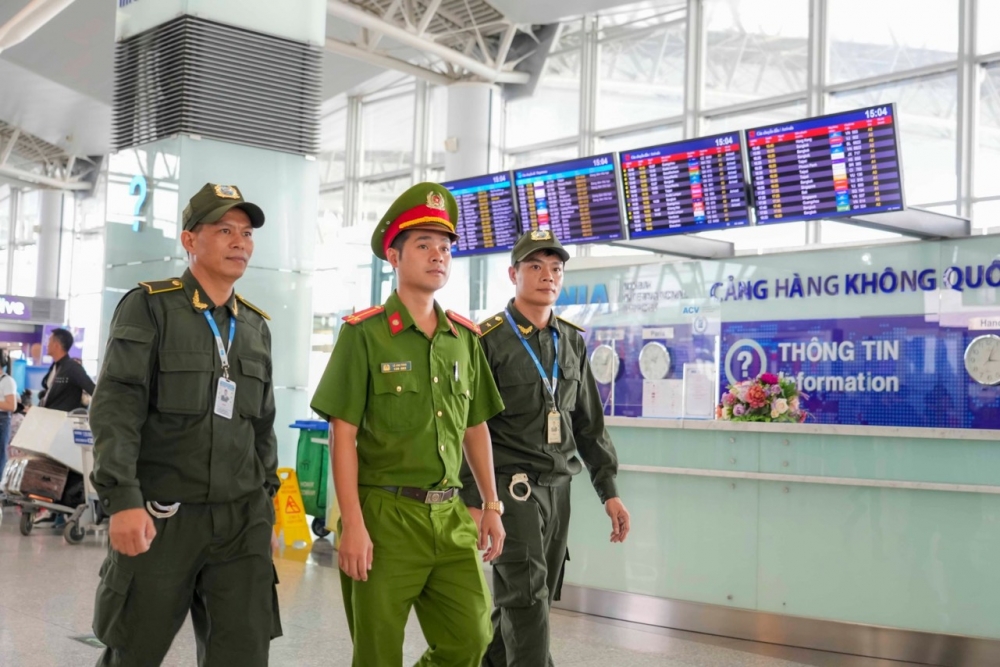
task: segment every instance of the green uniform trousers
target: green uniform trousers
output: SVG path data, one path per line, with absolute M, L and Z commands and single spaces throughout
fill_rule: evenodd
M 101 581 L 97 590 L 93 626 L 94 633 L 107 647 L 98 662 L 98 667 L 148 667 L 160 664 L 190 610 L 197 641 L 198 666 L 205 667 L 254 667 L 267 665 L 270 639 L 281 635 L 276 592 L 277 577 L 272 560 L 270 545 L 274 514 L 272 502 L 263 489 L 228 504 L 183 504 L 172 518 L 154 519 L 157 533 L 148 552 L 130 558 L 110 549 L 100 571 Z
M 394 667 L 402 665 L 404 631 L 411 608 L 415 610 L 429 648 L 416 664 L 421 667 L 478 667 L 491 638 L 489 614 L 490 598 L 477 548 L 477 529 L 465 506 L 457 496 L 441 504 L 426 504 L 377 487 L 361 486 L 359 492 L 363 516 L 373 547 L 373 562 L 366 581 L 355 581 L 341 572 L 343 597 L 354 648 L 353 667 Z
M 569 559 L 567 542 L 570 513 L 570 476 L 531 475 L 531 496 L 523 501 L 515 499 L 509 492 L 511 475 L 497 474 L 498 494 L 505 505 L 503 520 L 506 536 L 504 551 L 493 564 L 493 591 L 496 605 L 492 613 L 494 636 L 482 664 L 486 667 L 551 667 L 549 613 L 552 601 L 559 599 L 565 563 Z M 522 497 L 526 488 L 520 484 L 515 490 Z

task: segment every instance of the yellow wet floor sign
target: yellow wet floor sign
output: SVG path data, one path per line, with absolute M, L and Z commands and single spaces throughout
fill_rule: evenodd
M 282 485 L 274 499 L 275 513 L 276 519 L 274 529 L 281 545 L 280 556 L 297 560 L 305 560 L 311 551 L 312 538 L 303 507 L 303 503 L 295 470 L 290 468 L 279 468 L 277 473 Z

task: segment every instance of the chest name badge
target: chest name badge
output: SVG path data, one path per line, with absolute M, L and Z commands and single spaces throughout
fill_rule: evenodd
M 407 361 L 405 362 L 385 362 L 380 364 L 381 373 L 407 372 L 412 370 L 412 362 Z
M 561 413 L 554 409 L 548 413 L 546 421 L 547 444 L 554 445 L 561 444 L 562 440 L 561 423 Z
M 232 419 L 234 411 L 236 384 L 232 381 L 220 376 L 218 383 L 214 410 L 215 414 L 225 419 Z

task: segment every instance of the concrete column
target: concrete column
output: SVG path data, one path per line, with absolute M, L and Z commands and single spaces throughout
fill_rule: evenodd
M 58 190 L 42 190 L 40 201 L 39 230 L 37 269 L 36 296 L 46 298 L 57 298 L 58 292 L 63 204 L 63 192 Z
M 499 169 L 499 112 L 500 92 L 498 87 L 490 84 L 470 82 L 452 84 L 448 89 L 448 105 L 445 174 L 446 181 L 482 175 Z

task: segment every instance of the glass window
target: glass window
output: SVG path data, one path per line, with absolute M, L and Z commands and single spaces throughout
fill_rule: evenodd
M 549 163 L 578 157 L 578 148 L 575 143 L 571 145 L 541 149 L 519 153 L 507 154 L 505 161 L 505 169 L 517 169 Z
M 987 196 L 1000 194 L 1000 180 L 996 176 L 1000 171 L 1000 62 L 983 67 L 980 79 L 978 125 L 976 134 L 977 148 L 975 156 L 974 189 L 976 196 Z
M 972 208 L 972 226 L 976 229 L 984 233 L 989 232 L 995 233 L 1000 232 L 1000 200 L 989 200 L 975 203 Z
M 653 8 L 632 9 L 600 18 L 601 39 L 598 71 L 597 130 L 639 123 L 683 113 L 686 45 L 686 4 L 675 2 Z
M 361 182 L 360 189 L 357 226 L 367 229 L 370 237 L 371 232 L 396 198 L 406 190 L 412 183 L 410 176 L 376 181 Z
M 995 0 L 978 0 L 976 21 L 977 39 L 977 50 L 981 55 L 1000 51 L 1000 32 L 995 27 L 1000 24 L 1000 4 Z
M 959 0 L 881 0 L 875 3 L 868 0 L 838 0 L 828 4 L 830 83 L 837 83 L 897 72 L 937 63 L 956 60 L 958 47 Z
M 11 186 L 4 184 L 0 184 L 0 293 L 7 293 L 7 280 L 9 253 L 10 228 L 11 222 L 10 217 L 13 197 Z
M 791 223 L 773 224 L 750 227 L 737 228 L 700 233 L 699 236 L 733 243 L 737 253 L 757 252 L 763 250 L 768 250 L 798 248 L 806 244 L 806 222 L 792 222 Z
M 664 126 L 623 134 L 599 137 L 596 143 L 597 152 L 601 153 L 631 150 L 659 144 L 682 140 L 683 136 L 683 128 L 679 126 Z
M 706 30 L 704 45 L 705 59 L 703 100 L 704 108 L 714 108 L 801 91 L 806 89 L 809 21 L 808 10 L 810 3 L 803 0 L 792 2 L 781 0 L 704 0 L 704 19 Z
M 701 129 L 701 134 L 705 136 L 799 119 L 807 117 L 806 105 L 803 101 L 790 105 L 758 109 L 735 114 L 707 117 L 702 120 Z
M 821 221 L 820 242 L 825 245 L 832 244 L 860 243 L 885 239 L 901 238 L 901 234 L 870 229 L 845 223 L 825 220 Z
M 346 151 L 347 114 L 346 109 L 341 109 L 323 118 L 321 122 L 323 140 L 322 144 L 323 148 L 317 159 L 319 168 L 320 180 L 321 185 L 343 181 L 345 177 Z
M 957 152 L 957 85 L 955 72 L 935 76 L 897 82 L 831 95 L 827 105 L 828 112 L 833 112 L 892 102 L 897 103 L 898 125 L 901 129 L 900 148 L 903 158 L 904 192 L 908 206 L 954 200 L 957 192 L 956 158 Z
M 364 104 L 362 108 L 362 176 L 374 175 L 411 168 L 413 156 L 414 116 L 415 96 L 411 93 Z
M 344 189 L 321 192 L 319 200 L 319 212 L 317 220 L 317 236 L 315 250 L 315 265 L 317 270 L 336 268 L 345 259 L 350 260 L 350 255 L 342 255 L 343 248 L 339 245 L 339 233 L 344 227 L 349 226 L 344 218 Z
M 505 147 L 509 149 L 577 135 L 579 131 L 580 86 L 581 73 L 579 49 L 550 55 L 547 60 L 542 74 L 532 96 L 508 101 L 506 105 L 505 134 Z
M 10 290 L 12 294 L 23 296 L 35 296 L 37 283 L 38 239 L 37 229 L 40 221 L 40 208 L 41 196 L 38 190 L 21 191 L 18 201 L 13 254 L 13 282 Z

